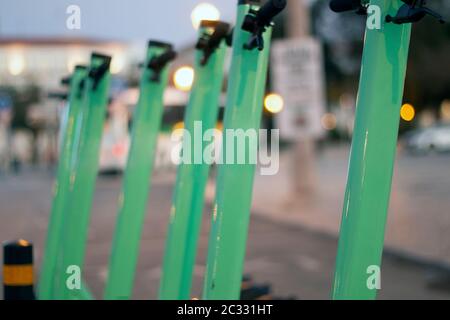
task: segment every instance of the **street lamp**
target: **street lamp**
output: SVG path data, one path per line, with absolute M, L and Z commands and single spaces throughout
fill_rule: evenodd
M 284 101 L 283 99 L 280 95 L 275 93 L 271 93 L 266 96 L 264 100 L 264 106 L 267 111 L 273 114 L 276 114 L 282 111 L 284 107 Z
M 209 20 L 216 21 L 220 19 L 220 13 L 218 9 L 213 5 L 209 3 L 199 3 L 193 10 L 191 14 L 191 19 L 194 29 L 198 29 L 202 20 Z
M 183 66 L 176 70 L 174 74 L 173 81 L 175 86 L 178 90 L 185 91 L 189 91 L 191 88 L 194 81 L 195 73 L 194 75 L 194 70 L 192 67 L 188 66 Z

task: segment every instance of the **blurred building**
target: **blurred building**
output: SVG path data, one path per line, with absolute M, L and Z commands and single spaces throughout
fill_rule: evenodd
M 73 70 L 73 67 L 78 64 L 85 64 L 89 62 L 89 58 L 92 51 L 98 51 L 102 53 L 109 54 L 113 56 L 111 71 L 116 74 L 123 71 L 127 65 L 128 56 L 129 54 L 128 45 L 120 42 L 103 41 L 92 39 L 62 39 L 54 38 L 42 39 L 32 38 L 28 39 L 22 38 L 11 38 L 9 39 L 0 39 L 0 83 L 14 85 L 24 85 L 28 83 L 34 83 L 38 82 L 43 89 L 49 89 L 57 87 L 61 78 Z
M 6 140 L 6 135 L 2 133 L 0 144 L 4 146 L 2 153 L 9 152 L 8 158 L 24 163 L 31 161 L 38 163 L 50 163 L 55 160 L 57 151 L 57 139 L 62 102 L 47 98 L 48 93 L 55 90 L 61 90 L 60 80 L 69 74 L 77 64 L 88 64 L 92 52 L 96 51 L 113 56 L 111 70 L 114 75 L 126 71 L 132 51 L 127 43 L 91 39 L 41 38 L 1 38 L 0 43 L 0 92 L 11 99 L 12 117 L 12 128 L 8 144 Z

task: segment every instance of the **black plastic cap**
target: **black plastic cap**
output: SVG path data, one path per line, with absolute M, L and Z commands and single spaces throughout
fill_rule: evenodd
M 85 65 L 76 65 L 75 68 L 75 70 L 87 70 L 87 66 Z
M 94 51 L 91 55 L 91 57 L 100 58 L 100 59 L 109 60 L 113 58 L 109 55 L 106 55 L 101 53 L 95 52 Z
M 112 57 L 108 55 L 102 54 L 97 52 L 93 52 L 91 55 L 91 58 L 98 58 L 104 60 L 104 65 L 106 65 L 109 69 L 109 67 L 111 63 Z
M 228 33 L 231 27 L 229 23 L 221 21 L 202 20 L 200 24 L 201 27 L 206 28 L 213 28 L 214 30 L 212 37 L 217 36 L 221 37 L 225 34 Z
M 67 76 L 63 78 L 62 78 L 60 82 L 60 83 L 62 86 L 66 86 L 70 85 L 70 83 L 72 78 L 71 76 Z
M 261 5 L 262 3 L 262 1 L 260 0 L 238 0 L 238 5 Z
M 355 10 L 359 8 L 361 4 L 360 0 L 331 0 L 329 4 L 330 9 L 335 12 L 338 13 L 342 12 Z
M 283 9 L 285 8 L 287 4 L 287 0 L 269 0 L 268 2 L 272 8 L 279 9 Z
M 225 23 L 217 20 L 202 20 L 200 23 L 200 27 L 203 28 L 212 28 L 216 27 L 219 23 Z
M 165 49 L 173 49 L 173 45 L 169 43 L 156 40 L 149 40 L 148 45 L 148 47 L 157 47 Z
M 33 263 L 33 245 L 27 241 L 23 240 L 17 240 L 19 241 L 8 242 L 3 244 L 4 256 L 4 265 L 28 265 Z
M 257 14 L 257 19 L 259 24 L 262 25 L 269 25 L 271 22 L 275 17 L 276 16 L 282 12 L 287 5 L 287 1 L 285 0 L 269 0 L 262 6 Z

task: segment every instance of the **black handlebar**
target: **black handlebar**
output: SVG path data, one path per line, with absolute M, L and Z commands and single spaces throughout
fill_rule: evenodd
M 208 28 L 214 28 L 212 34 L 206 34 L 202 35 L 196 45 L 196 49 L 216 48 L 225 37 L 227 36 L 230 29 L 230 24 L 220 21 L 211 21 L 205 20 L 201 22 L 201 27 Z
M 174 50 L 170 49 L 169 49 L 160 55 L 152 58 L 149 62 L 148 67 L 151 69 L 160 69 L 162 65 L 163 66 L 164 66 L 169 62 L 175 59 L 177 55 L 177 54 Z
M 269 26 L 275 16 L 276 16 L 285 8 L 287 4 L 287 0 L 270 0 L 267 2 L 261 7 L 256 16 L 257 23 L 261 26 Z
M 242 26 L 242 29 L 248 32 L 252 33 L 252 35 L 248 41 L 244 46 L 244 49 L 248 50 L 252 50 L 256 48 L 261 51 L 264 47 L 264 43 L 263 34 L 266 30 L 267 27 L 271 26 L 273 18 L 279 14 L 285 8 L 287 4 L 287 0 L 269 0 L 262 6 L 257 10 L 250 8 L 249 12 L 244 19 Z
M 331 0 L 329 5 L 331 10 L 337 13 L 339 13 L 347 11 L 351 11 L 359 9 L 361 6 L 361 1 L 359 0 Z
M 201 60 L 201 64 L 202 66 L 206 65 L 208 61 L 211 56 L 220 45 L 227 36 L 230 28 L 230 24 L 220 21 L 211 21 L 205 20 L 201 22 L 201 27 L 206 28 L 213 28 L 212 34 L 210 31 L 202 33 L 196 45 L 196 49 L 203 51 L 203 56 Z
M 214 43 L 216 42 L 220 42 L 223 38 L 227 36 L 230 29 L 230 24 L 223 22 L 218 22 L 215 28 L 215 30 L 211 37 L 210 42 Z
M 151 58 L 147 65 L 147 68 L 152 70 L 153 72 L 150 78 L 151 81 L 155 82 L 159 82 L 161 77 L 161 73 L 165 66 L 171 61 L 175 59 L 177 55 L 176 51 L 174 51 L 172 45 L 167 44 L 164 46 L 165 50 L 165 51 L 159 55 L 155 56 Z
M 112 58 L 113 57 L 93 52 L 92 57 L 102 58 L 101 59 L 103 60 L 101 65 L 94 67 L 89 70 L 88 77 L 92 79 L 93 79 L 93 89 L 96 90 L 100 81 L 103 77 L 108 71 L 109 70 Z
M 67 76 L 63 78 L 62 78 L 60 82 L 62 86 L 69 86 L 71 82 L 72 77 L 71 76 Z

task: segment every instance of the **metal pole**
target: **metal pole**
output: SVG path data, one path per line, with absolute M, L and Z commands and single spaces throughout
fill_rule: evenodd
M 106 112 L 110 82 L 109 68 L 111 57 L 95 53 L 91 56 L 91 62 L 85 86 L 87 91 L 85 103 L 87 110 L 85 122 L 82 127 L 84 131 L 79 142 L 79 154 L 77 158 L 76 170 L 71 176 L 71 197 L 65 208 L 66 212 L 66 218 L 64 222 L 64 232 L 61 247 L 61 262 L 59 272 L 59 286 L 56 299 L 81 299 L 80 290 L 70 290 L 66 285 L 66 271 L 69 266 L 78 266 L 82 271 L 84 260 L 91 209 L 96 179 L 98 172 L 98 159 Z
M 293 1 L 288 1 L 287 10 L 286 9 L 287 17 L 287 32 L 289 38 L 300 38 L 309 37 L 311 33 L 310 30 L 310 22 L 311 24 L 309 4 L 307 4 L 307 0 L 297 0 Z
M 263 7 L 253 5 L 256 1 L 246 1 L 240 0 L 238 7 L 237 23 L 233 35 L 233 50 L 225 114 L 222 156 L 223 164 L 219 165 L 216 192 L 216 198 L 212 215 L 212 224 L 208 252 L 206 276 L 203 295 L 204 299 L 239 299 L 250 214 L 255 165 L 248 160 L 256 153 L 258 136 L 262 114 L 263 98 L 265 92 L 272 28 L 269 21 L 286 5 L 286 1 L 270 1 Z M 227 137 L 229 133 L 237 133 L 238 129 L 255 138 L 244 146 L 245 164 L 237 163 L 236 155 L 238 150 L 243 147 L 242 142 L 237 148 L 234 137 Z M 259 19 L 254 17 L 263 17 L 268 24 L 264 31 L 252 28 L 252 22 Z
M 113 241 L 109 267 L 109 271 L 105 294 L 105 299 L 129 299 L 132 293 L 134 277 L 139 251 L 139 246 L 146 210 L 147 201 L 151 184 L 151 177 L 159 132 L 163 113 L 163 94 L 168 82 L 168 63 L 176 56 L 171 45 L 154 41 L 150 41 L 140 85 L 140 95 L 133 119 L 132 143 L 123 182 L 122 193 L 119 199 L 119 209 Z
M 226 45 L 223 40 L 228 31 L 228 25 L 220 22 L 203 21 L 201 25 L 199 42 L 197 46 L 195 61 L 195 80 L 189 102 L 185 113 L 184 128 L 189 134 L 183 138 L 183 150 L 189 151 L 191 163 L 180 163 L 178 170 L 170 217 L 159 296 L 162 299 L 189 299 L 192 282 L 192 277 L 195 261 L 204 205 L 204 195 L 209 173 L 210 166 L 203 158 L 204 151 L 210 143 L 204 141 L 202 136 L 199 146 L 193 144 L 197 142 L 193 135 L 198 134 L 196 124 L 201 126 L 202 133 L 215 128 L 217 120 L 219 102 L 223 81 Z M 194 162 L 197 153 L 202 157 L 199 163 Z M 203 47 L 201 41 L 205 42 Z
M 77 129 L 79 129 L 80 116 L 82 111 L 83 97 L 83 88 L 82 83 L 86 76 L 87 72 L 86 67 L 81 66 L 77 66 L 70 80 L 70 90 L 68 107 L 69 109 L 68 117 L 64 132 L 62 132 L 63 140 L 61 147 L 57 172 L 57 177 L 53 189 L 53 198 L 49 224 L 47 232 L 47 237 L 40 276 L 38 295 L 39 299 L 44 300 L 52 299 L 58 252 L 60 246 L 64 216 L 64 209 L 67 205 L 69 195 L 70 179 L 73 158 L 77 153 L 76 146 Z
M 293 187 L 292 196 L 295 200 L 299 195 L 308 196 L 313 192 L 317 182 L 316 154 L 314 137 L 309 134 L 307 135 L 300 135 L 296 138 L 290 163 L 292 171 L 290 175 Z M 287 37 L 294 39 L 308 39 L 311 35 L 311 15 L 309 5 L 306 0 L 288 1 L 286 13 L 287 20 L 286 24 L 287 28 Z
M 357 103 L 355 126 L 350 157 L 348 181 L 344 204 L 333 289 L 333 299 L 376 299 L 377 290 L 367 285 L 371 266 L 380 267 L 383 248 L 385 227 L 390 195 L 398 132 L 400 107 L 402 102 L 411 28 L 410 24 L 396 25 L 383 21 L 387 14 L 395 14 L 402 3 L 400 0 L 372 0 L 369 4 L 378 6 L 382 13 L 382 24 L 380 30 L 367 28 L 364 49 L 360 82 Z

